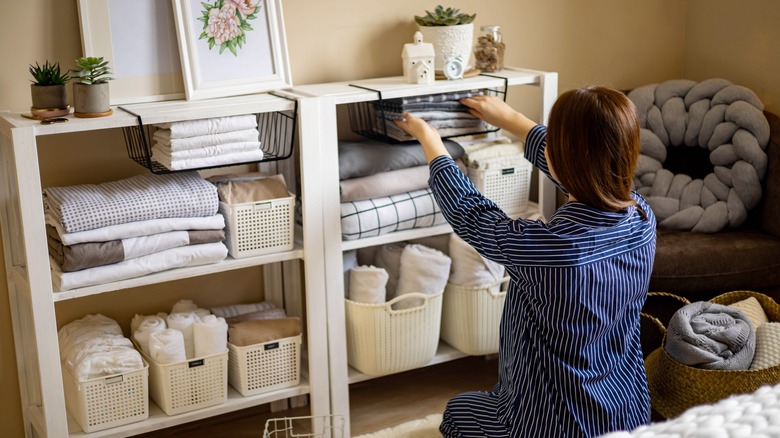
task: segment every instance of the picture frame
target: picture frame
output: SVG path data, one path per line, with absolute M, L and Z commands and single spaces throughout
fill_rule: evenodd
M 110 82 L 110 104 L 115 105 L 183 99 L 185 94 L 180 58 L 173 16 L 173 6 L 170 1 L 148 0 L 135 0 L 131 2 L 119 0 L 78 0 L 78 10 L 83 56 L 103 57 L 108 62 L 114 79 Z
M 173 0 L 175 21 L 184 80 L 186 99 L 194 100 L 266 92 L 291 87 L 292 83 L 282 11 L 281 0 Z

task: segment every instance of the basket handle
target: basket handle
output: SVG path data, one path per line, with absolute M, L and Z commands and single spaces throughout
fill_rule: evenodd
M 658 296 L 672 298 L 677 300 L 686 305 L 690 304 L 690 302 L 687 298 L 674 294 L 667 292 L 648 292 L 648 297 Z M 666 328 L 664 324 L 656 317 L 645 312 L 640 312 L 640 317 L 644 317 L 650 319 L 659 329 L 662 333 L 666 334 Z
M 499 280 L 481 286 L 489 288 L 488 291 L 491 297 L 495 298 L 500 297 L 506 295 L 507 291 L 501 290 L 501 286 L 509 282 L 511 277 L 507 276 Z M 495 291 L 491 289 L 494 286 L 499 286 Z
M 417 292 L 413 292 L 411 293 L 407 293 L 397 296 L 389 301 L 385 302 L 386 311 L 390 313 L 396 313 L 408 311 L 414 309 L 425 307 L 427 305 L 431 295 L 423 293 Z M 423 299 L 423 304 L 415 307 L 404 309 L 399 310 L 391 309 L 393 305 L 401 301 L 407 300 L 410 299 Z

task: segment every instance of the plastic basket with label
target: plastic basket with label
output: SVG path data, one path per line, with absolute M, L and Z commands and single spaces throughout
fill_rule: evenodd
M 260 255 L 292 250 L 294 246 L 294 217 L 295 197 L 291 192 L 289 197 L 249 203 L 231 204 L 220 202 L 219 211 L 225 216 L 226 224 L 226 238 L 225 243 L 231 256 L 237 258 Z
M 248 346 L 236 346 L 228 343 L 229 353 L 229 383 L 244 396 L 253 395 L 298 385 L 300 381 L 300 357 L 301 335 Z

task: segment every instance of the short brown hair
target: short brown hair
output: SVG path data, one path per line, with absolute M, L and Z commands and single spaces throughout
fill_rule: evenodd
M 591 86 L 568 91 L 560 95 L 551 109 L 547 134 L 547 153 L 559 183 L 578 201 L 604 211 L 617 212 L 636 204 L 630 196 L 640 145 L 639 123 L 635 107 L 625 94 L 607 87 Z

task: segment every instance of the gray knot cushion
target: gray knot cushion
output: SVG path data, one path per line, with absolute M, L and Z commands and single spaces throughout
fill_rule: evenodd
M 732 83 L 724 79 L 717 78 L 698 82 L 682 79 L 647 85 L 632 90 L 628 95 L 637 108 L 640 122 L 641 149 L 634 181 L 636 190 L 646 198 L 657 218 L 659 228 L 674 230 L 712 233 L 742 225 L 747 218 L 747 213 L 758 204 L 762 196 L 761 182 L 766 174 L 767 158 L 765 151 L 770 135 L 769 123 L 763 113 L 763 104 L 752 90 Z M 692 175 L 687 169 L 688 165 L 693 168 L 697 160 L 705 160 L 706 175 Z M 666 159 L 673 154 L 684 157 L 676 169 L 670 169 Z M 701 148 L 683 150 L 674 148 Z

